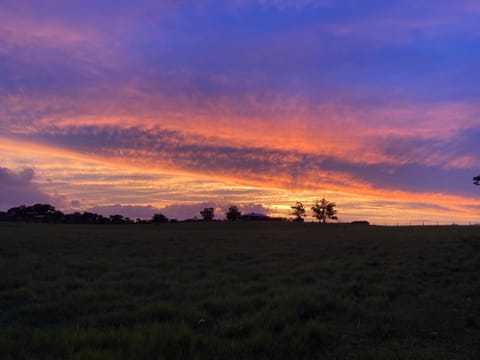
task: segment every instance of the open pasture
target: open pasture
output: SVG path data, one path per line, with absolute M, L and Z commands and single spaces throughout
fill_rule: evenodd
M 478 359 L 480 348 L 480 227 L 389 227 L 279 223 L 210 223 L 146 225 L 61 225 L 2 223 L 0 230 L 0 359 L 7 359 L 397 359 Z

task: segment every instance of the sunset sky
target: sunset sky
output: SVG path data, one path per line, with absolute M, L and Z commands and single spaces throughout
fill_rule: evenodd
M 90 211 L 146 218 L 159 211 L 176 218 L 196 217 L 204 206 L 215 206 L 219 217 L 231 203 L 244 210 L 288 217 L 289 207 L 299 199 L 309 208 L 315 200 L 324 197 L 337 203 L 340 221 L 367 220 L 379 224 L 425 224 L 480 223 L 480 187 L 473 185 L 472 178 L 480 173 L 480 2 L 474 0 L 436 1 L 318 0 L 131 1 L 115 0 L 0 0 L 0 211 L 22 204 L 49 202 L 64 211 Z

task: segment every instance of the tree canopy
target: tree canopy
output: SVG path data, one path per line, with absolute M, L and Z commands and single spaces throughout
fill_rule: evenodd
M 237 221 L 240 219 L 241 213 L 236 205 L 231 205 L 228 210 L 225 214 L 227 219 L 230 221 Z
M 302 203 L 297 201 L 295 205 L 291 206 L 292 212 L 291 214 L 295 216 L 294 222 L 295 221 L 303 222 L 306 215 L 306 212 L 303 204 Z
M 210 207 L 211 208 L 204 208 L 200 213 L 204 221 L 211 221 L 213 220 L 215 215 L 214 214 L 214 208 Z
M 337 214 L 337 210 L 335 210 L 336 204 L 333 202 L 328 201 L 324 198 L 323 197 L 320 201 L 316 201 L 315 205 L 311 208 L 314 214 L 313 216 L 317 218 L 319 222 L 326 223 L 328 219 L 334 220 L 338 219 L 336 215 Z
M 163 214 L 159 213 L 155 213 L 152 218 L 152 222 L 156 224 L 163 223 L 165 223 L 169 221 L 167 217 Z
M 473 178 L 474 184 L 476 185 L 480 185 L 480 176 L 477 176 Z

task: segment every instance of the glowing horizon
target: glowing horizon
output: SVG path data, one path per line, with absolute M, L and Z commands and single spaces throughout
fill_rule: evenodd
M 154 211 L 164 211 L 175 217 L 191 217 L 209 203 L 221 211 L 231 204 L 287 217 L 289 206 L 300 200 L 309 208 L 314 201 L 323 197 L 336 202 L 341 221 L 366 220 L 379 224 L 440 223 L 480 223 L 480 192 L 471 179 L 480 173 L 480 78 L 475 69 L 480 57 L 479 7 L 473 1 L 411 3 L 403 0 L 393 4 L 371 0 L 361 5 L 350 2 L 237 0 L 222 2 L 153 2 L 146 0 L 134 5 L 127 1 L 73 1 L 66 4 L 48 0 L 41 6 L 32 1 L 20 3 L 6 0 L 0 9 L 0 187 L 0 209 L 45 200 L 63 210 L 109 209 L 145 217 Z

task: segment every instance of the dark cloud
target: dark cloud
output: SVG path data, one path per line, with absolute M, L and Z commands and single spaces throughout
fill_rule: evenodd
M 453 167 L 457 159 L 468 157 L 472 159 L 473 164 L 458 164 L 454 167 L 480 166 L 480 162 L 477 155 L 480 151 L 480 129 L 476 128 L 466 128 L 458 131 L 447 138 L 439 138 L 423 137 L 415 134 L 415 129 L 412 129 L 411 134 L 405 134 L 401 136 L 387 136 L 382 139 L 372 139 L 378 145 L 380 152 L 397 160 L 399 164 L 403 164 L 427 166 Z
M 19 172 L 15 172 L 9 169 L 4 167 L 0 167 L 0 183 L 7 185 L 18 186 L 27 185 L 31 183 L 35 174 L 34 170 L 30 168 L 25 168 Z
M 167 168 L 215 176 L 223 176 L 237 179 L 242 182 L 253 182 L 258 183 L 275 181 L 279 185 L 289 189 L 306 188 L 314 188 L 324 186 L 351 187 L 354 180 L 370 184 L 376 187 L 413 191 L 441 192 L 472 195 L 472 188 L 464 181 L 470 179 L 473 164 L 468 163 L 469 159 L 477 163 L 475 156 L 480 151 L 478 139 L 480 134 L 474 129 L 466 130 L 449 139 L 425 139 L 418 136 L 390 136 L 386 138 L 372 139 L 372 146 L 377 146 L 381 152 L 395 161 L 388 164 L 361 164 L 331 157 L 298 151 L 290 151 L 250 146 L 237 146 L 219 143 L 217 139 L 198 136 L 194 137 L 176 131 L 159 129 L 143 130 L 137 127 L 125 128 L 85 126 L 57 129 L 51 128 L 47 133 L 34 135 L 35 141 L 42 141 L 48 144 L 55 144 L 81 152 L 104 156 L 108 158 L 119 158 L 139 164 L 153 164 Z M 467 164 L 458 163 L 467 158 Z M 463 143 L 469 144 L 464 148 Z
M 42 191 L 34 181 L 35 173 L 33 169 L 28 168 L 18 171 L 14 171 L 5 167 L 0 167 L 0 209 L 6 209 L 24 204 L 45 203 L 50 203 L 55 202 L 53 198 Z
M 176 131 L 159 129 L 155 130 L 143 130 L 137 127 L 126 128 L 84 126 L 84 127 L 63 128 L 59 131 L 48 131 L 42 134 L 36 134 L 33 139 L 50 145 L 54 144 L 88 154 L 100 155 L 110 158 L 119 158 L 139 164 L 153 164 L 170 169 L 185 170 L 208 175 L 233 177 L 245 181 L 261 182 L 275 178 L 278 182 L 286 187 L 295 187 L 301 177 L 301 181 L 308 180 L 307 175 L 316 171 L 315 182 L 319 183 L 328 181 L 328 174 L 319 171 L 322 167 L 325 157 L 321 155 L 314 155 L 303 153 L 269 149 L 252 146 L 238 146 L 218 144 L 215 138 L 209 138 L 198 136 L 188 136 Z M 336 179 L 337 184 L 341 183 L 342 179 Z

